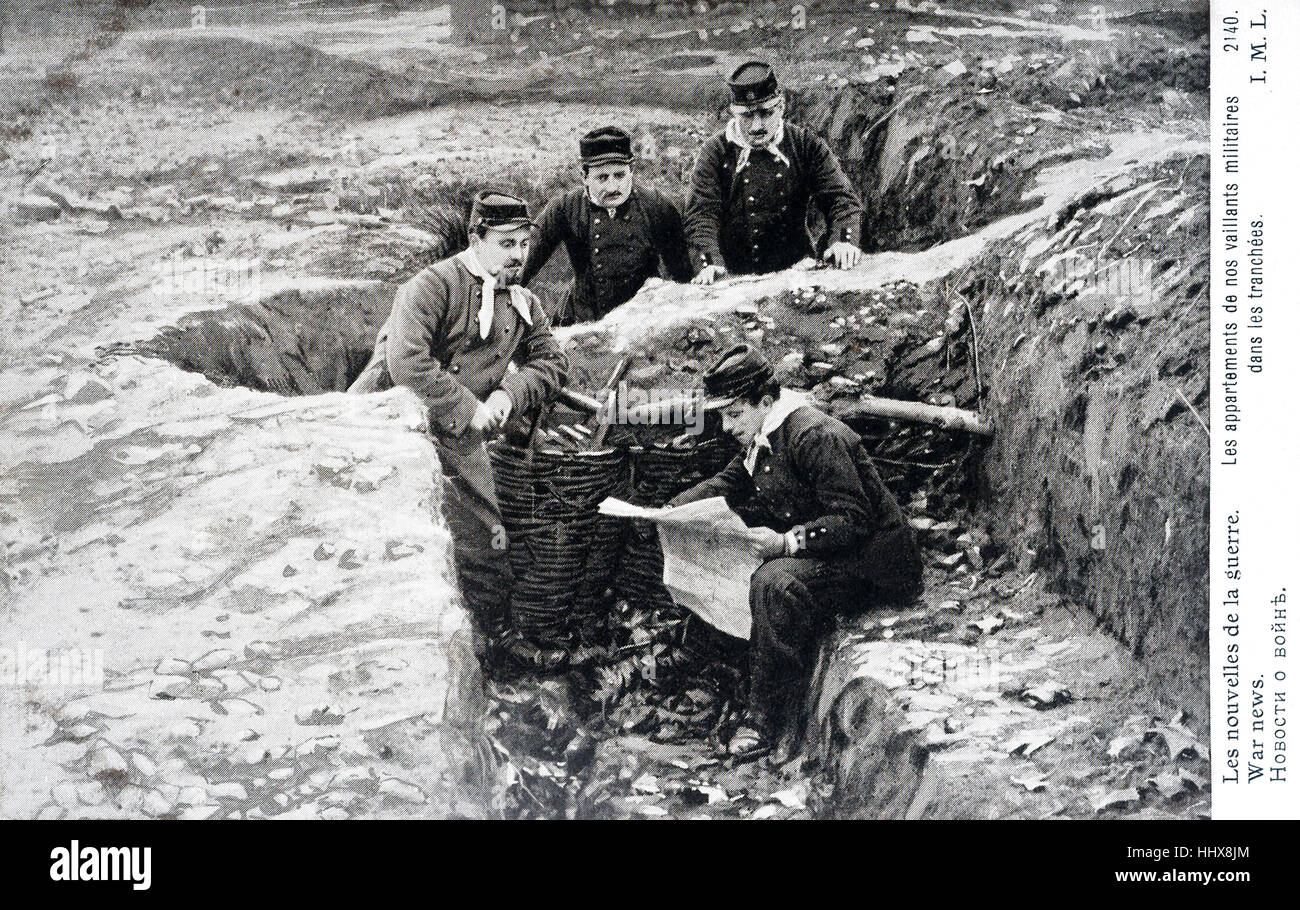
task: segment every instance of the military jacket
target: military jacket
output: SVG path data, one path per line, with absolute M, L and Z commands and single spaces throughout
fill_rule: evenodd
M 861 247 L 862 204 L 828 145 L 811 130 L 787 122 L 778 148 L 788 160 L 788 166 L 765 149 L 753 149 L 744 168 L 737 171 L 741 148 L 720 133 L 706 142 L 697 159 L 684 216 L 685 231 L 691 247 L 692 262 L 697 271 L 705 265 L 722 264 L 733 274 L 766 273 L 783 269 L 815 253 L 807 225 L 808 204 L 815 201 L 825 217 L 827 230 L 821 245 L 844 241 Z
M 379 332 L 371 360 L 350 391 L 375 391 L 403 384 L 416 392 L 428 407 L 434 431 L 452 437 L 464 434 L 479 403 L 499 387 L 511 397 L 513 414 L 524 412 L 553 397 L 563 383 L 568 363 L 550 331 L 548 317 L 535 295 L 529 294 L 531 326 L 511 304 L 508 288 L 497 286 L 491 329 L 487 339 L 480 338 L 478 319 L 483 284 L 454 257 L 427 267 L 399 288 L 390 315 Z M 519 369 L 508 373 L 512 360 Z

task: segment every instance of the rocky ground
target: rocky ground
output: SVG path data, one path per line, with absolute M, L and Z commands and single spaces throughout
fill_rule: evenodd
M 7 816 L 810 816 L 1192 816 L 1208 814 L 1204 729 L 1192 666 L 1204 632 L 1180 621 L 1197 607 L 1151 595 L 1163 580 L 1195 593 L 1205 520 L 1177 478 L 1206 476 L 1195 409 L 1204 405 L 1205 210 L 1204 46 L 1182 20 L 1089 23 L 1082 5 L 888 5 L 816 16 L 804 34 L 732 13 L 702 40 L 693 21 L 581 20 L 501 46 L 456 47 L 439 9 L 250 11 L 198 30 L 166 4 L 66 31 L 58 42 L 8 34 L 0 69 L 7 106 L 0 169 L 6 199 L 0 517 L 5 559 L 4 645 L 103 648 L 105 686 L 1 688 L 0 814 Z M 914 432 L 906 452 L 881 450 L 932 560 L 926 597 L 913 608 L 844 623 L 824 652 L 800 764 L 732 766 L 715 752 L 729 716 L 728 682 L 693 666 L 654 685 L 619 661 L 616 678 L 488 679 L 485 698 L 449 579 L 433 457 L 412 399 L 399 394 L 365 406 L 338 395 L 400 280 L 457 245 L 466 194 L 489 176 L 538 200 L 572 181 L 572 151 L 581 132 L 609 120 L 637 127 L 646 179 L 680 197 L 692 150 L 717 124 L 718 74 L 747 54 L 798 54 L 792 110 L 833 140 L 867 201 L 875 252 L 855 273 L 804 271 L 701 290 L 659 285 L 596 327 L 566 333 L 578 387 L 594 390 L 629 350 L 644 382 L 687 386 L 716 347 L 739 336 L 759 340 L 797 383 L 846 416 L 866 391 L 979 409 L 999 422 L 988 450 Z M 1155 261 L 1145 302 L 1128 306 L 1065 258 L 1086 247 L 1094 263 L 1127 256 Z M 1150 483 L 1141 459 L 1156 452 L 1183 466 Z M 1069 479 L 1031 485 L 1035 452 Z M 547 298 L 566 278 L 560 255 L 540 281 Z M 943 450 L 956 469 L 934 471 L 922 456 Z M 1097 403 L 1129 397 L 1119 417 Z

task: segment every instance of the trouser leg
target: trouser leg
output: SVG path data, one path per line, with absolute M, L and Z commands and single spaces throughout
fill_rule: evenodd
M 447 440 L 435 440 L 445 479 L 443 512 L 451 531 L 459 584 L 465 601 L 481 630 L 489 636 L 497 636 L 504 630 L 512 581 L 507 549 L 508 543 L 495 488 L 490 459 L 482 439 L 460 438 Z
M 750 603 L 753 618 L 750 646 L 750 686 L 749 709 L 752 718 L 772 731 L 781 724 L 803 695 L 816 658 L 821 635 L 829 628 L 846 592 L 859 580 L 847 566 L 813 558 L 781 557 L 765 561 L 751 578 Z

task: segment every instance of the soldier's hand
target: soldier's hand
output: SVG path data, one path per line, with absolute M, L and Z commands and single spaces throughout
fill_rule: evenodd
M 822 257 L 829 261 L 838 269 L 850 269 L 855 267 L 861 262 L 863 255 L 859 248 L 848 242 L 841 241 L 831 244 Z
M 481 436 L 487 435 L 495 426 L 495 413 L 490 405 L 486 402 L 480 402 L 470 420 L 470 430 Z
M 785 551 L 785 536 L 774 530 L 764 527 L 749 528 L 746 535 L 752 553 L 760 559 L 768 559 L 783 555 Z
M 692 280 L 692 284 L 710 285 L 720 278 L 725 277 L 726 273 L 726 269 L 722 266 L 718 265 L 707 265 Z
M 500 428 L 508 419 L 512 410 L 512 400 L 505 391 L 498 389 L 490 394 L 484 404 L 488 407 L 493 417 L 494 423 L 493 428 Z

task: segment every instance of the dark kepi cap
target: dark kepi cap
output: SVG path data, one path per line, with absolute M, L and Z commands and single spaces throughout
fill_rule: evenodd
M 632 136 L 623 129 L 613 126 L 597 128 L 583 136 L 579 141 L 582 164 L 588 166 L 610 163 L 630 163 L 634 160 L 632 152 Z
M 498 229 L 511 229 L 534 224 L 529 215 L 527 203 L 523 200 L 495 190 L 485 190 L 478 193 L 474 198 L 469 221 L 469 225 L 472 230 L 480 225 Z
M 751 107 L 770 101 L 777 96 L 778 82 L 771 66 L 760 61 L 750 61 L 742 64 L 734 70 L 727 81 L 732 94 L 732 104 Z
M 725 407 L 740 397 L 754 392 L 773 379 L 774 369 L 759 350 L 748 344 L 740 344 L 723 353 L 703 374 L 705 397 L 704 410 L 712 410 Z

